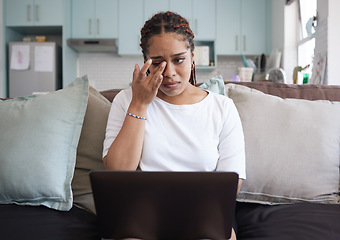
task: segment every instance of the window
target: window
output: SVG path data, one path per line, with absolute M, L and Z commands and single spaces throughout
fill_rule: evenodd
M 299 1 L 300 11 L 301 29 L 301 33 L 302 39 L 304 39 L 311 36 L 315 31 L 314 26 L 316 22 L 317 6 L 317 1 L 315 0 L 301 0 Z
M 298 65 L 305 69 L 303 73 L 308 73 L 310 79 L 311 74 L 312 66 L 314 55 L 315 43 L 315 39 L 314 35 L 315 31 L 317 16 L 317 0 L 299 0 L 300 18 L 300 40 L 298 43 Z M 306 67 L 309 65 L 308 69 Z

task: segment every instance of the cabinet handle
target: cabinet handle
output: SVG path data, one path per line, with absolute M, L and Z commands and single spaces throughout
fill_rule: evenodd
M 97 19 L 97 33 L 99 36 L 100 32 L 100 21 L 101 20 Z
M 244 48 L 244 50 L 245 52 L 247 48 L 246 43 L 246 35 L 244 35 L 243 38 Z
M 27 5 L 27 21 L 30 22 L 31 20 L 30 12 L 31 8 L 31 6 L 29 5 Z
M 238 44 L 239 40 L 238 39 L 238 35 L 236 35 L 235 38 L 235 50 L 237 53 L 238 49 Z
M 90 17 L 89 22 L 89 35 L 92 35 L 92 20 Z
M 36 8 L 36 21 L 39 21 L 39 6 L 37 3 Z

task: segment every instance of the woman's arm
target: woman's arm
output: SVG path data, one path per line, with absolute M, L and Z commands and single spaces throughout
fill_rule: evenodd
M 243 179 L 239 178 L 238 183 L 237 192 L 237 196 L 239 193 L 242 185 Z
M 142 151 L 144 137 L 145 123 L 146 120 L 136 118 L 132 116 L 126 115 L 124 122 L 118 134 L 109 149 L 107 154 L 104 158 L 104 165 L 106 169 L 119 170 L 136 170 L 138 166 Z M 128 112 L 141 117 L 146 117 L 147 109 L 152 100 L 156 97 L 157 92 L 163 78 L 162 74 L 166 64 L 161 64 L 151 73 L 146 77 L 145 75 L 150 66 L 153 61 L 148 60 L 140 70 L 137 64 L 133 72 L 132 93 L 132 99 L 128 109 Z

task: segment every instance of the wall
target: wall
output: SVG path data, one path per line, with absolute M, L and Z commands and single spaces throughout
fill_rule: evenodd
M 327 34 L 328 38 L 328 57 L 327 66 L 328 66 L 327 70 L 328 82 L 329 85 L 340 85 L 339 63 L 340 63 L 339 59 L 340 55 L 340 26 L 339 28 L 340 18 L 339 10 L 340 8 L 340 0 L 328 0 L 328 30 Z
M 318 0 L 317 2 L 318 16 L 318 20 L 316 29 L 315 34 L 315 45 L 314 56 L 316 56 L 319 54 L 327 54 L 328 48 L 328 0 Z M 324 81 L 326 85 L 328 81 L 328 75 L 326 70 Z
M 272 26 L 276 26 L 272 28 L 272 48 L 281 51 L 283 51 L 284 45 L 284 25 L 285 27 L 284 20 L 285 15 L 284 17 L 285 0 L 274 0 L 276 1 L 272 1 Z
M 77 72 L 78 77 L 87 74 L 91 85 L 100 91 L 103 90 L 117 88 L 128 88 L 132 80 L 132 75 L 135 63 L 142 67 L 143 63 L 143 59 L 142 56 L 130 57 L 122 57 L 116 54 L 108 53 L 78 53 Z M 237 69 L 243 65 L 241 57 L 231 57 L 219 56 L 217 62 L 218 65 L 215 70 L 197 70 L 197 82 L 204 82 L 217 75 L 222 75 L 225 80 L 230 79 L 232 75 L 237 75 Z
M 340 44 L 339 46 L 340 32 L 339 24 L 340 20 L 340 15 L 338 11 L 340 8 L 340 1 L 336 0 L 318 0 L 318 24 L 316 30 L 315 38 L 316 42 L 315 55 L 322 53 L 327 55 L 327 69 L 325 79 L 325 83 L 329 85 L 340 85 L 339 68 Z
M 1 14 L 0 17 L 0 98 L 3 97 L 5 97 L 5 89 L 3 89 L 4 84 L 3 81 L 4 81 L 3 74 L 3 62 L 2 64 L 3 58 L 3 23 L 3 14 Z M 2 13 L 3 5 L 3 0 L 0 0 L 0 13 Z

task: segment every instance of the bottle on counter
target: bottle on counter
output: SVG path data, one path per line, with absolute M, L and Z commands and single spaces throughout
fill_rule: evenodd
M 294 68 L 293 73 L 293 82 L 294 84 L 298 84 L 300 82 L 298 81 L 299 75 L 302 75 L 302 83 L 304 84 L 308 83 L 309 77 L 309 73 L 304 72 L 303 74 L 302 72 L 303 70 L 308 69 L 310 65 L 309 64 L 304 67 L 298 66 Z

